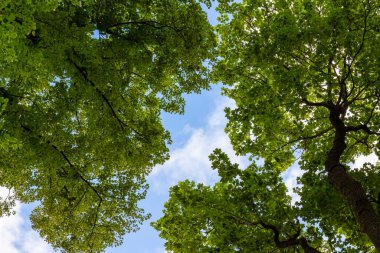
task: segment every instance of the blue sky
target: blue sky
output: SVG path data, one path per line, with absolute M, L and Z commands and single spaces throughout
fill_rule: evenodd
M 123 243 L 120 247 L 106 249 L 107 253 L 131 252 L 136 253 L 164 253 L 164 241 L 158 237 L 158 233 L 150 226 L 150 222 L 156 220 L 161 217 L 164 203 L 168 198 L 169 187 L 184 179 L 190 179 L 207 184 L 211 184 L 217 180 L 217 173 L 211 170 L 208 156 L 214 148 L 221 147 L 232 156 L 233 152 L 224 129 L 226 121 L 224 117 L 224 107 L 233 105 L 230 100 L 220 95 L 221 85 L 213 85 L 211 89 L 204 91 L 200 94 L 192 94 L 186 95 L 185 115 L 175 115 L 164 113 L 162 117 L 164 126 L 171 132 L 173 143 L 170 147 L 171 158 L 163 165 L 155 167 L 148 179 L 150 186 L 147 197 L 140 205 L 148 212 L 152 214 L 152 219 L 144 223 L 138 232 L 126 235 Z M 35 205 L 25 205 L 18 203 L 15 209 L 17 215 L 0 218 L 0 251 L 8 253 L 53 253 L 53 249 L 40 237 L 38 233 L 32 230 L 29 220 L 30 213 Z M 214 26 L 216 23 L 216 12 L 212 10 L 206 10 L 210 21 Z M 7 189 L 0 189 L 0 193 L 7 194 Z M 244 160 L 236 157 L 235 161 L 240 163 Z
M 138 232 L 126 235 L 123 243 L 120 247 L 106 249 L 106 253 L 165 253 L 164 241 L 159 238 L 158 233 L 151 227 L 149 223 L 161 217 L 164 203 L 168 198 L 169 187 L 184 179 L 190 179 L 210 185 L 218 179 L 216 172 L 211 170 L 208 156 L 214 148 L 219 147 L 229 154 L 233 161 L 243 165 L 247 163 L 246 159 L 234 155 L 227 136 L 224 132 L 226 121 L 224 117 L 224 107 L 233 105 L 232 101 L 220 95 L 221 85 L 213 85 L 211 90 L 204 91 L 200 94 L 191 94 L 185 96 L 187 102 L 184 115 L 174 115 L 166 114 L 162 115 L 164 125 L 171 133 L 173 143 L 170 147 L 171 158 L 163 165 L 154 168 L 148 179 L 150 186 L 146 199 L 139 205 L 152 215 L 152 219 L 144 223 Z M 48 244 L 31 228 L 28 217 L 34 205 L 23 205 L 18 203 L 15 209 L 17 214 L 13 216 L 0 218 L 0 252 L 13 253 L 50 253 L 54 252 Z M 296 177 L 301 173 L 298 167 L 294 165 L 283 175 L 286 184 L 290 189 L 296 185 Z M 216 12 L 212 10 L 207 10 L 210 22 L 214 25 L 216 24 Z M 367 158 L 363 157 L 357 160 L 359 167 Z M 4 189 L 0 189 L 0 194 L 8 192 Z
M 165 164 L 154 168 L 148 179 L 150 186 L 147 197 L 140 205 L 147 211 L 152 214 L 152 219 L 144 223 L 138 232 L 126 235 L 122 245 L 115 248 L 108 248 L 105 252 L 110 253 L 132 252 L 137 253 L 164 253 L 164 241 L 159 238 L 158 233 L 151 227 L 149 223 L 161 217 L 164 203 L 168 198 L 169 187 L 184 179 L 190 179 L 210 185 L 218 179 L 216 172 L 212 170 L 207 156 L 218 146 L 232 156 L 234 155 L 227 136 L 224 132 L 224 128 L 226 121 L 224 117 L 224 107 L 233 105 L 232 101 L 220 95 L 220 85 L 214 85 L 210 91 L 204 91 L 200 94 L 194 94 L 186 95 L 187 102 L 184 115 L 178 115 L 162 114 L 164 126 L 172 133 L 173 143 L 170 147 L 171 157 Z M 54 252 L 51 248 L 36 232 L 31 229 L 28 217 L 34 206 L 18 204 L 16 208 L 17 215 L 0 218 L 0 252 L 13 253 L 50 253 Z M 243 164 L 244 158 L 235 157 L 231 160 Z
M 163 125 L 171 132 L 173 143 L 170 147 L 171 158 L 163 165 L 154 168 L 148 179 L 150 186 L 146 199 L 139 205 L 152 214 L 152 218 L 143 224 L 138 232 L 125 235 L 123 244 L 119 247 L 106 249 L 106 253 L 165 253 L 164 241 L 158 237 L 158 233 L 150 226 L 150 222 L 156 220 L 162 216 L 163 205 L 168 198 L 169 188 L 181 180 L 188 179 L 207 184 L 213 184 L 218 178 L 217 173 L 211 169 L 208 155 L 216 148 L 222 148 L 230 157 L 233 162 L 237 162 L 243 166 L 247 163 L 247 158 L 235 157 L 227 135 L 223 132 L 226 122 L 224 115 L 224 108 L 234 106 L 232 101 L 220 95 L 221 85 L 214 84 L 210 90 L 205 90 L 200 94 L 193 94 L 185 95 L 186 103 L 184 115 L 162 114 Z M 0 251 L 8 253 L 51 253 L 55 251 L 31 228 L 28 217 L 34 205 L 23 205 L 18 203 L 15 210 L 17 214 L 13 216 L 0 218 Z M 289 187 L 295 186 L 295 179 L 299 172 L 299 168 L 295 168 L 284 175 Z M 215 9 L 206 10 L 210 21 L 214 26 L 217 22 Z M 6 189 L 0 189 L 0 193 L 6 193 Z

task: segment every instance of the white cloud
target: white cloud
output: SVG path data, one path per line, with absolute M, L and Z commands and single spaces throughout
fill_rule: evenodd
M 298 201 L 300 201 L 300 196 L 293 191 L 294 188 L 302 186 L 302 185 L 297 183 L 297 177 L 301 177 L 302 176 L 304 172 L 302 171 L 297 163 L 294 163 L 291 167 L 282 174 L 283 181 L 287 187 L 288 191 L 288 195 L 292 197 L 292 204 L 293 204 Z
M 237 157 L 233 150 L 228 135 L 223 131 L 227 122 L 224 111 L 225 107 L 233 107 L 235 106 L 233 101 L 225 97 L 218 100 L 214 111 L 209 115 L 206 126 L 199 128 L 193 128 L 188 125 L 182 131 L 189 133 L 189 137 L 184 145 L 171 151 L 169 160 L 164 165 L 156 167 L 151 173 L 149 182 L 156 192 L 167 193 L 167 189 L 171 186 L 176 184 L 180 181 L 186 179 L 193 180 L 200 183 L 211 184 L 218 180 L 217 171 L 211 170 L 211 164 L 208 157 L 215 148 L 220 148 L 229 155 L 232 162 L 240 164 L 241 168 L 245 168 L 248 164 L 247 158 L 243 157 Z M 288 194 L 293 198 L 292 202 L 299 201 L 300 197 L 292 190 L 297 186 L 301 186 L 297 182 L 297 177 L 302 176 L 303 172 L 295 162 L 282 176 L 284 181 L 288 189 Z
M 376 164 L 377 161 L 378 163 L 378 158 L 376 154 L 373 153 L 367 156 L 364 156 L 362 155 L 357 158 L 354 163 L 352 167 L 355 168 L 360 168 L 366 163 Z
M 17 201 L 15 208 L 14 206 L 15 215 L 2 217 L 0 219 L 0 251 L 8 253 L 48 253 L 53 252 L 52 248 L 40 237 L 38 233 L 31 229 L 29 224 L 27 218 L 25 218 L 24 205 Z M 8 193 L 8 190 L 4 188 L 0 188 L 0 194 L 2 197 L 6 197 Z
M 193 128 L 189 125 L 183 130 L 189 133 L 189 138 L 182 146 L 171 151 L 169 160 L 164 165 L 156 167 L 150 175 L 150 179 L 151 186 L 160 191 L 167 191 L 168 187 L 175 184 L 179 181 L 187 179 L 201 183 L 210 184 L 214 183 L 218 179 L 217 172 L 211 169 L 211 164 L 208 157 L 215 148 L 220 148 L 228 154 L 233 163 L 238 163 L 242 165 L 246 164 L 246 158 L 236 156 L 233 150 L 228 137 L 224 130 L 227 121 L 225 117 L 224 108 L 234 106 L 232 100 L 225 98 L 219 99 L 214 111 L 209 115 L 206 126 L 199 128 Z
M 22 244 L 21 247 L 22 251 L 19 252 L 32 253 L 49 253 L 53 252 L 53 250 L 50 245 L 47 244 L 39 235 L 36 231 L 29 229 L 25 231 L 23 231 L 23 235 L 24 239 Z

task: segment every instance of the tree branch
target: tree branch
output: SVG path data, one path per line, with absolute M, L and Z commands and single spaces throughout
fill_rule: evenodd
M 301 137 L 298 139 L 299 141 L 310 140 L 321 136 L 333 129 L 332 125 L 331 127 L 325 129 L 320 131 L 313 135 L 309 136 Z
M 178 33 L 179 32 L 183 29 L 176 28 L 168 25 L 164 25 L 159 22 L 152 20 L 144 20 L 142 21 L 131 21 L 121 22 L 109 25 L 105 25 L 106 29 L 108 29 L 120 26 L 131 25 L 143 25 L 158 29 L 167 28 L 171 29 Z
M 130 129 L 142 138 L 145 139 L 145 138 L 142 133 L 141 133 L 134 128 L 129 125 L 128 125 L 123 121 L 120 118 L 117 114 L 108 98 L 105 95 L 95 84 L 93 81 L 88 78 L 88 74 L 85 68 L 80 66 L 74 61 L 69 57 L 69 60 L 75 67 L 85 80 L 87 82 L 91 85 L 106 104 L 109 109 L 110 109 L 112 116 L 116 119 L 120 126 L 123 131 L 125 126 L 126 127 Z
M 277 247 L 281 249 L 288 248 L 294 246 L 301 246 L 305 253 L 321 253 L 321 252 L 309 245 L 308 240 L 304 237 L 299 237 L 300 235 L 301 230 L 299 228 L 298 231 L 294 235 L 287 239 L 283 241 L 280 240 L 280 232 L 278 228 L 273 225 L 269 224 L 266 223 L 260 220 L 261 221 L 249 223 L 249 225 L 255 226 L 259 225 L 263 227 L 264 229 L 273 231 L 274 237 L 274 241 Z
M 348 78 L 352 71 L 352 66 L 363 48 L 365 40 L 365 36 L 367 31 L 367 19 L 370 12 L 370 9 L 367 11 L 365 4 L 363 2 L 364 8 L 364 25 L 362 37 L 361 42 L 357 51 L 353 57 L 349 65 L 348 66 L 348 70 L 347 75 L 343 78 L 343 82 Z
M 333 127 L 329 127 L 314 134 L 315 135 L 300 137 L 296 139 L 292 140 L 291 140 L 287 142 L 279 148 L 272 151 L 275 152 L 276 152 L 283 149 L 285 147 L 291 144 L 301 141 L 305 141 L 315 139 L 315 138 L 323 136 L 326 132 L 327 133 L 333 129 Z
M 228 218 L 229 217 L 243 225 L 248 226 L 260 226 L 267 230 L 271 230 L 272 231 L 274 235 L 273 239 L 277 248 L 282 249 L 291 247 L 296 246 L 301 246 L 305 253 L 322 253 L 309 245 L 306 238 L 304 237 L 300 237 L 301 232 L 301 228 L 299 227 L 294 235 L 283 241 L 280 240 L 280 230 L 275 226 L 271 224 L 268 224 L 259 219 L 258 221 L 254 221 L 254 222 L 248 220 L 244 218 L 239 217 L 230 212 L 226 210 L 220 209 L 222 210 L 218 210 L 228 214 Z
M 47 144 L 60 154 L 60 155 L 75 172 L 75 174 L 79 176 L 79 177 L 96 195 L 99 199 L 99 201 L 97 205 L 95 216 L 91 231 L 89 235 L 90 240 L 91 239 L 94 233 L 94 229 L 95 229 L 97 223 L 101 205 L 103 201 L 103 198 L 94 186 L 85 178 L 83 176 L 75 167 L 71 161 L 70 161 L 65 153 L 56 146 L 53 144 L 48 140 L 46 143 Z M 30 128 L 24 125 L 20 126 L 26 131 L 30 133 L 35 133 Z M 40 135 L 37 135 L 38 138 L 44 138 Z M 82 197 L 83 198 L 84 194 Z
M 363 125 L 351 126 L 346 126 L 345 129 L 346 132 L 354 132 L 362 130 L 368 134 L 371 135 L 375 135 L 380 136 L 380 133 L 378 132 L 373 131 L 369 129 L 369 127 L 365 124 L 361 124 Z
M 301 102 L 302 101 L 305 104 L 309 106 L 316 107 L 324 107 L 329 109 L 332 105 L 330 103 L 326 102 L 312 102 L 306 99 L 307 98 L 302 98 Z

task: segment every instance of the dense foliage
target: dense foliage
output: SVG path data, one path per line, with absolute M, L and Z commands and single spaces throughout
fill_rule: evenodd
M 184 102 L 180 94 L 197 91 L 208 87 L 207 70 L 203 63 L 211 57 L 214 44 L 214 34 L 199 3 L 193 0 L 137 1 L 109 0 L 43 0 L 39 1 L 1 0 L 0 6 L 0 185 L 13 191 L 14 197 L 2 200 L 1 210 L 3 215 L 9 213 L 15 199 L 26 203 L 39 201 L 31 216 L 32 226 L 53 246 L 66 252 L 99 252 L 108 246 L 120 244 L 122 236 L 127 232 L 134 231 L 148 217 L 136 203 L 145 196 L 147 187 L 145 177 L 154 165 L 162 163 L 167 159 L 170 137 L 163 127 L 159 116 L 161 111 L 182 113 Z
M 218 60 L 214 67 L 215 80 L 229 85 L 224 92 L 236 102 L 237 107 L 226 111 L 229 120 L 227 131 L 237 154 L 250 155 L 253 161 L 260 156 L 266 160 L 263 166 L 252 165 L 245 169 L 231 164 L 223 153 L 217 151 L 212 155 L 213 167 L 219 171 L 222 180 L 211 188 L 184 181 L 171 189 L 170 199 L 166 205 L 165 216 L 153 224 L 167 241 L 166 247 L 174 252 L 274 252 L 282 250 L 288 252 L 373 252 L 380 249 L 380 220 L 379 211 L 380 176 L 377 164 L 366 164 L 361 168 L 353 168 L 352 164 L 360 155 L 379 154 L 380 117 L 379 110 L 380 88 L 380 5 L 378 1 L 364 0 L 348 0 L 251 1 L 233 2 L 220 0 L 218 8 L 221 16 L 217 31 L 220 38 Z M 281 172 L 286 171 L 296 161 L 304 173 L 298 180 L 302 185 L 296 190 L 302 199 L 292 206 L 281 178 Z

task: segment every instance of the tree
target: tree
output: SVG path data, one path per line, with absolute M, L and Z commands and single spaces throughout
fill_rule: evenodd
M 38 205 L 33 211 L 31 217 L 32 225 L 54 248 L 69 252 L 99 252 L 110 246 L 120 244 L 124 233 L 138 230 L 138 225 L 149 217 L 136 203 L 145 196 L 147 188 L 145 177 L 154 165 L 162 163 L 168 158 L 169 133 L 163 128 L 160 118 L 161 111 L 182 113 L 184 102 L 180 94 L 199 91 L 208 87 L 208 71 L 203 62 L 213 56 L 214 34 L 199 3 L 192 0 L 179 1 L 65 0 L 21 1 L 5 0 L 0 3 L 0 165 L 0 185 L 13 191 L 13 196 L 2 200 L 1 215 L 10 214 L 15 199 L 27 203 L 38 201 Z
M 252 160 L 260 157 L 265 159 L 265 165 L 260 167 L 253 164 L 245 170 L 238 170 L 217 153 L 212 157 L 221 176 L 221 182 L 210 188 L 183 183 L 173 188 L 163 217 L 154 226 L 161 231 L 161 236 L 168 240 L 167 247 L 175 252 L 188 252 L 176 249 L 194 247 L 192 251 L 207 252 L 201 247 L 213 247 L 214 251 L 270 252 L 282 248 L 290 252 L 302 250 L 306 252 L 371 252 L 380 250 L 379 184 L 380 180 L 379 165 L 367 163 L 361 168 L 353 168 L 352 164 L 360 155 L 379 154 L 380 116 L 379 111 L 380 87 L 379 48 L 380 6 L 378 1 L 326 1 L 306 1 L 245 1 L 238 3 L 219 1 L 219 7 L 221 23 L 217 28 L 220 38 L 218 60 L 214 67 L 214 79 L 230 86 L 223 91 L 236 102 L 236 108 L 225 110 L 229 121 L 226 128 L 236 152 L 241 155 L 249 155 Z M 288 169 L 296 160 L 304 173 L 299 179 L 300 187 L 296 190 L 302 199 L 293 206 L 286 198 L 279 173 Z M 193 239 L 174 237 L 173 219 L 182 219 L 187 225 L 195 228 Z M 267 187 L 262 186 L 250 177 L 258 177 Z M 224 223 L 229 228 L 223 232 L 220 228 Z M 234 174 L 225 176 L 231 167 Z M 197 205 L 192 207 L 187 203 L 196 201 Z M 217 205 L 221 212 L 211 211 Z M 191 214 L 207 212 L 199 217 Z M 230 187 L 228 191 L 220 190 Z M 268 190 L 271 196 L 265 195 Z

